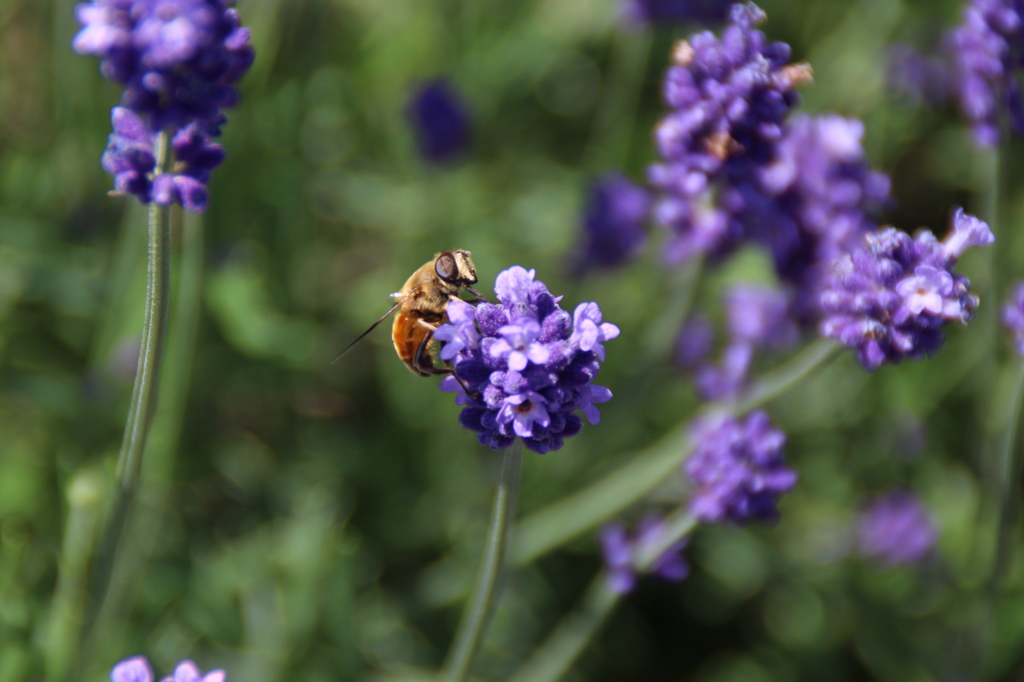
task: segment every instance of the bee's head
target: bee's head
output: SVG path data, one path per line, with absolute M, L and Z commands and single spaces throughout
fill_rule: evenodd
M 454 250 L 440 253 L 435 259 L 435 272 L 441 280 L 449 284 L 466 287 L 478 282 L 474 264 L 471 259 L 471 253 L 466 250 Z

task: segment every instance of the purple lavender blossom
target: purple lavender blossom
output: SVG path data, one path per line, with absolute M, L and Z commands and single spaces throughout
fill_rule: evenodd
M 110 676 L 112 682 L 153 682 L 154 676 L 151 668 L 146 658 L 142 656 L 136 656 L 119 662 L 112 670 Z
M 694 486 L 689 509 L 698 520 L 709 523 L 730 522 L 772 521 L 778 518 L 777 499 L 795 485 L 797 477 L 795 472 L 785 467 L 783 448 L 786 438 L 782 431 L 773 428 L 765 411 L 754 411 L 743 421 L 727 415 L 713 415 L 697 421 L 690 429 L 694 449 L 685 466 L 685 471 Z
M 154 678 L 152 670 L 146 658 L 142 656 L 136 656 L 122 661 L 115 666 L 111 672 L 110 677 L 112 682 L 153 682 Z M 177 665 L 174 674 L 162 678 L 161 682 L 224 682 L 227 674 L 222 670 L 211 671 L 204 676 L 195 664 L 189 660 L 185 660 Z
M 925 102 L 935 105 L 945 102 L 949 95 L 951 87 L 951 75 L 949 65 L 940 57 L 927 55 L 908 45 L 897 44 L 889 47 L 888 54 L 887 86 L 891 90 L 917 102 Z
M 1024 130 L 1024 105 L 1015 72 L 1021 67 L 1024 54 L 1024 8 L 1018 0 L 970 0 L 963 11 L 961 24 L 948 35 L 947 44 L 954 66 L 952 86 L 963 113 L 971 125 L 976 143 L 981 146 L 996 146 L 1001 140 L 1000 119 L 1006 115 L 1017 131 Z
M 103 168 L 114 176 L 114 194 L 134 194 L 141 202 L 165 205 L 178 202 L 190 211 L 201 212 L 207 208 L 207 185 L 211 171 L 224 159 L 223 147 L 212 142 L 224 120 L 221 110 L 234 105 L 238 97 L 234 85 L 254 60 L 247 29 L 240 27 L 236 10 L 227 8 L 222 0 L 94 0 L 77 5 L 76 12 L 82 28 L 73 41 L 73 48 L 81 54 L 101 57 L 101 70 L 106 77 L 125 86 L 121 106 L 112 110 L 113 131 L 102 159 Z M 171 135 L 170 151 L 174 162 L 167 168 L 158 168 L 158 134 Z
M 179 130 L 193 121 L 209 122 L 217 119 L 222 109 L 234 105 L 238 98 L 234 85 L 253 62 L 254 54 L 249 42 L 249 30 L 240 26 L 237 10 L 228 8 L 222 0 L 93 0 L 76 6 L 76 15 L 82 28 L 71 43 L 78 54 L 100 57 L 103 76 L 125 86 L 122 104 L 148 120 L 151 130 Z
M 115 107 L 112 111 L 112 132 L 101 161 L 103 168 L 114 176 L 115 193 L 132 194 L 144 203 L 154 202 L 160 205 L 180 204 L 190 211 L 199 212 L 206 211 L 208 196 L 206 186 L 212 169 L 221 163 L 224 157 L 223 147 L 211 141 L 210 135 L 195 121 L 177 132 L 172 139 L 171 146 L 177 160 L 171 172 L 157 174 L 155 153 L 156 137 L 135 113 L 125 107 Z
M 695 368 L 695 381 L 698 394 L 705 400 L 721 400 L 736 396 L 745 384 L 754 355 L 754 346 L 747 342 L 734 340 L 727 344 L 722 352 L 720 363 L 717 365 L 710 362 L 703 362 Z
M 416 89 L 407 106 L 406 115 L 415 135 L 419 150 L 424 159 L 433 163 L 442 163 L 452 160 L 465 151 L 469 144 L 471 133 L 471 122 L 468 109 L 461 96 L 447 80 L 438 78 L 422 84 Z
M 858 523 L 858 540 L 861 553 L 879 560 L 887 566 L 920 562 L 930 553 L 937 539 L 937 529 L 928 511 L 915 497 L 905 491 L 892 491 L 878 498 L 862 513 Z
M 952 231 L 942 243 L 928 230 L 921 231 L 913 238 L 893 227 L 865 235 L 864 244 L 833 262 L 830 278 L 821 293 L 820 303 L 825 315 L 819 326 L 820 333 L 857 349 L 858 358 L 866 368 L 873 370 L 885 362 L 897 363 L 903 359 L 928 357 L 940 348 L 944 340 L 943 326 L 948 322 L 968 323 L 978 304 L 978 298 L 968 293 L 970 282 L 966 277 L 952 272 L 957 259 L 968 247 L 990 244 L 995 238 L 985 223 L 957 208 L 952 217 Z
M 1024 356 L 1024 282 L 1016 282 L 1011 290 L 1010 298 L 1004 305 L 1001 312 L 1001 322 L 1012 333 L 1014 349 L 1018 355 Z
M 565 439 L 579 432 L 583 422 L 574 412 L 579 409 L 592 425 L 601 419 L 596 405 L 611 400 L 610 390 L 592 383 L 605 356 L 602 343 L 618 336 L 619 328 L 604 321 L 597 303 L 580 303 L 572 317 L 562 309 L 543 283 L 535 280 L 535 272 L 515 265 L 499 274 L 494 285 L 499 304 L 482 303 L 474 307 L 462 300 L 452 300 L 448 305 L 448 322 L 439 327 L 434 337 L 442 342 L 440 357 L 451 362 L 457 377 L 445 377 L 439 386 L 446 392 L 458 392 L 457 403 L 464 406 L 459 418 L 463 426 L 477 432 L 478 441 L 495 449 L 508 447 L 518 435 L 533 452 L 544 453 L 561 448 Z
M 687 319 L 682 326 L 677 336 L 673 357 L 676 363 L 685 369 L 693 369 L 700 365 L 710 352 L 714 339 L 714 330 L 709 320 L 700 314 L 696 314 Z
M 782 348 L 795 342 L 799 336 L 796 324 L 790 316 L 790 298 L 784 291 L 749 285 L 735 285 L 726 292 L 725 301 L 727 324 L 730 338 L 722 352 L 720 364 L 716 365 L 708 361 L 698 362 L 695 367 L 695 379 L 699 395 L 706 400 L 718 400 L 735 396 L 744 386 L 757 348 Z
M 797 340 L 798 329 L 789 315 L 789 298 L 785 292 L 767 287 L 750 285 L 736 285 L 727 290 L 725 296 L 726 315 L 730 336 L 734 339 L 746 342 L 760 348 L 781 348 L 792 344 Z
M 607 569 L 607 580 L 609 588 L 617 594 L 625 594 L 632 591 L 636 583 L 637 563 L 646 554 L 659 544 L 665 532 L 665 524 L 663 520 L 655 517 L 647 517 L 638 525 L 635 536 L 631 536 L 624 525 L 616 522 L 610 523 L 603 527 L 599 535 L 604 559 Z M 689 571 L 689 567 L 681 553 L 687 542 L 686 538 L 670 546 L 655 559 L 646 571 L 667 580 L 678 581 L 686 577 Z
M 671 24 L 687 22 L 704 23 L 724 21 L 732 0 L 624 0 L 620 7 L 620 13 L 624 20 L 633 24 L 653 24 L 660 23 Z
M 782 136 L 784 118 L 800 100 L 793 87 L 810 79 L 810 72 L 807 66 L 789 65 L 790 47 L 783 43 L 767 43 L 764 34 L 754 28 L 766 15 L 751 3 L 730 6 L 729 21 L 720 39 L 706 30 L 676 44 L 663 87 L 663 98 L 671 111 L 656 125 L 655 145 L 662 162 L 649 166 L 648 180 L 661 194 L 653 209 L 656 220 L 670 229 L 672 236 L 664 254 L 670 262 L 680 262 L 699 254 L 724 255 L 740 241 L 744 233 L 742 224 L 733 217 L 743 202 L 743 187 L 757 184 L 757 170 L 772 159 L 775 145 Z M 732 189 L 731 198 L 714 198 L 716 184 Z
M 776 200 L 770 207 L 774 212 L 762 210 L 744 215 L 746 233 L 764 246 L 773 256 L 779 277 L 796 287 L 798 293 L 797 308 L 805 316 L 811 308 L 823 274 L 819 264 L 827 264 L 856 244 L 864 233 L 876 229 L 875 223 L 869 219 L 868 212 L 881 208 L 889 202 L 890 180 L 885 174 L 872 171 L 865 160 L 861 142 L 865 128 L 860 120 L 833 115 L 798 116 L 787 124 L 784 135 L 777 144 L 773 161 L 759 170 L 761 191 Z
M 637 254 L 646 243 L 645 223 L 650 210 L 651 198 L 645 189 L 633 183 L 620 173 L 612 172 L 603 175 L 590 186 L 582 221 L 582 251 L 575 268 L 580 271 L 595 267 L 609 268 L 622 265 Z

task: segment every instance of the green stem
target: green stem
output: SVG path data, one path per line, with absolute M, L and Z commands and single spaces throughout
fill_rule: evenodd
M 109 584 L 116 554 L 138 485 L 149 426 L 158 396 L 158 384 L 168 317 L 170 286 L 170 230 L 167 207 L 150 203 L 148 209 L 148 245 L 147 288 L 144 325 L 139 360 L 126 427 L 117 469 L 118 487 L 112 512 L 106 527 L 93 579 L 90 621 L 102 607 Z M 167 134 L 160 133 L 157 144 L 158 169 L 162 167 L 168 145 Z
M 993 589 L 998 588 L 1004 579 L 1009 568 L 1013 547 L 1014 521 L 1017 509 L 1015 493 L 1017 489 L 1020 465 L 1018 459 L 1014 455 L 1018 420 L 1024 389 L 1024 362 L 1020 362 L 1011 400 L 1009 406 L 1006 426 L 998 457 L 997 468 L 997 478 L 999 506 L 999 519 L 995 560 L 993 566 L 990 584 Z
M 565 617 L 552 633 L 510 677 L 510 682 L 555 682 L 566 673 L 612 612 L 622 596 L 609 589 L 606 572 L 602 570 L 593 578 L 578 608 Z M 680 509 L 667 521 L 665 531 L 656 543 L 637 558 L 636 566 L 637 572 L 644 572 L 670 547 L 691 532 L 696 525 L 696 520 L 684 509 Z
M 72 678 L 72 671 L 78 668 L 76 661 L 80 652 L 79 631 L 87 596 L 86 591 L 88 567 L 97 532 L 105 482 L 98 472 L 84 469 L 75 474 L 68 488 L 67 497 L 69 505 L 68 519 L 61 550 L 57 583 L 52 603 L 48 633 L 45 639 L 45 661 L 46 679 L 58 682 Z
M 522 440 L 517 438 L 504 452 L 501 476 L 494 500 L 483 559 L 471 605 L 464 618 L 448 656 L 442 677 L 449 682 L 462 682 L 468 673 L 485 632 L 500 591 L 500 582 L 511 526 L 514 519 L 518 495 L 523 447 Z
M 621 597 L 609 588 L 606 571 L 602 569 L 591 581 L 580 603 L 574 611 L 567 615 L 551 634 L 509 678 L 509 682 L 552 682 L 560 678 L 571 666 L 611 613 Z
M 641 499 L 669 475 L 676 471 L 690 453 L 691 447 L 686 438 L 685 422 L 649 448 L 628 456 L 627 463 L 586 488 L 533 513 L 518 524 L 516 543 L 512 546 L 511 563 L 518 565 L 526 564 L 572 539 Z M 734 401 L 727 403 L 710 403 L 704 411 L 722 410 L 735 415 L 741 415 L 780 395 L 823 366 L 839 352 L 841 346 L 831 341 L 817 341 L 785 365 L 753 383 Z
M 634 122 L 647 67 L 652 39 L 651 31 L 634 32 L 618 30 L 613 39 L 612 65 L 607 79 L 601 90 L 601 98 L 595 113 L 589 142 L 586 151 L 586 166 L 592 170 L 599 171 L 609 167 L 622 167 L 626 165 L 631 139 L 635 129 Z
M 194 352 L 201 305 L 203 266 L 203 228 L 201 215 L 174 210 L 172 214 L 172 230 L 181 232 L 181 253 L 163 364 L 164 370 L 160 388 L 160 409 L 155 415 L 150 429 L 137 497 L 138 503 L 124 532 L 124 544 L 133 548 L 133 552 L 123 552 L 117 556 L 112 571 L 109 589 L 93 624 L 93 631 L 101 635 L 103 639 L 90 642 L 86 648 L 96 661 L 106 661 L 117 655 L 130 624 L 125 617 L 133 593 L 155 548 L 153 533 L 164 521 L 174 459 L 177 452 L 191 378 Z

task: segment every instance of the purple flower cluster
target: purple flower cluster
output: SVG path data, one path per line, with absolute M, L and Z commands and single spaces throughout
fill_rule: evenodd
M 583 421 L 574 413 L 578 408 L 593 425 L 599 422 L 600 414 L 595 404 L 608 401 L 613 394 L 606 388 L 592 383 L 605 356 L 603 343 L 619 336 L 619 328 L 603 321 L 599 306 L 592 302 L 579 304 L 571 317 L 542 282 L 535 280 L 535 272 L 515 265 L 499 274 L 494 287 L 499 304 L 481 303 L 474 307 L 456 298 L 447 305 L 448 323 L 441 325 L 433 336 L 442 343 L 440 358 L 453 364 L 455 375 L 447 377 L 439 384 L 442 390 L 459 393 L 457 403 L 464 406 L 459 418 L 463 426 L 477 432 L 478 441 L 495 449 L 507 448 L 518 435 L 529 449 L 542 454 L 563 447 L 564 439 L 579 433 Z
M 749 285 L 738 285 L 727 290 L 725 297 L 726 316 L 729 339 L 722 352 L 720 365 L 716 365 L 706 361 L 695 362 L 696 383 L 699 394 L 707 400 L 716 400 L 736 395 L 743 387 L 756 350 L 760 348 L 781 348 L 794 343 L 798 337 L 798 330 L 789 314 L 789 298 L 784 292 L 764 287 Z
M 766 17 L 753 3 L 733 5 L 729 11 L 729 22 L 720 39 L 706 30 L 676 44 L 663 86 L 663 98 L 671 110 L 655 128 L 655 144 L 662 161 L 648 167 L 648 181 L 662 193 L 654 208 L 655 217 L 673 233 L 665 254 L 670 262 L 680 262 L 698 254 L 722 255 L 741 240 L 744 230 L 734 215 L 743 208 L 745 186 L 757 182 L 757 169 L 772 159 L 774 146 L 783 134 L 783 120 L 800 99 L 793 87 L 811 78 L 807 67 L 788 64 L 791 49 L 785 43 L 771 43 L 754 27 Z
M 862 148 L 863 126 L 860 121 L 833 115 L 788 117 L 800 101 L 794 87 L 810 80 L 810 66 L 788 63 L 791 49 L 783 43 L 769 43 L 754 26 L 765 18 L 764 13 L 751 3 L 732 5 L 721 39 L 706 31 L 676 45 L 662 91 L 670 111 L 655 129 L 655 144 L 662 161 L 649 167 L 648 180 L 660 193 L 654 208 L 655 219 L 671 231 L 665 254 L 668 262 L 679 262 L 698 255 L 722 258 L 744 242 L 758 243 L 772 255 L 779 280 L 795 289 L 794 315 L 805 320 L 816 314 L 817 290 L 822 278 L 821 266 L 857 241 L 862 233 L 876 228 L 868 213 L 889 203 L 889 179 L 869 168 Z
M 443 163 L 454 159 L 468 148 L 471 134 L 471 122 L 468 109 L 461 96 L 446 79 L 435 79 L 422 84 L 414 92 L 407 106 L 406 115 L 415 135 L 421 157 L 432 163 Z
M 879 560 L 889 566 L 919 562 L 929 554 L 937 539 L 937 529 L 927 509 L 911 494 L 901 491 L 894 491 L 881 496 L 869 505 L 862 514 L 858 523 L 858 542 L 861 553 Z
M 179 130 L 171 140 L 171 147 L 177 160 L 173 172 L 156 173 L 157 160 L 155 154 L 156 136 L 134 112 L 124 107 L 115 107 L 112 111 L 112 133 L 101 161 L 103 168 L 114 176 L 115 192 L 134 195 L 146 203 L 152 201 L 163 206 L 178 202 L 190 211 L 200 212 L 206 209 L 208 195 L 206 187 L 211 171 L 225 158 L 222 145 L 212 143 L 209 130 L 204 131 L 197 121 Z
M 662 23 L 671 24 L 687 22 L 705 23 L 722 21 L 726 18 L 729 6 L 734 0 L 624 0 L 620 9 L 622 17 L 628 22 L 634 24 L 649 24 Z
M 78 53 L 101 58 L 101 71 L 106 77 L 125 86 L 121 107 L 116 107 L 112 115 L 114 129 L 103 157 L 103 167 L 115 176 L 115 193 L 131 193 L 143 201 L 166 205 L 177 201 L 193 212 L 205 210 L 207 200 L 205 187 L 211 170 L 223 160 L 223 150 L 211 141 L 224 121 L 221 110 L 234 105 L 239 97 L 234 86 L 254 60 L 248 30 L 240 26 L 237 12 L 220 0 L 94 0 L 77 5 L 76 14 L 82 28 L 71 43 Z M 160 167 L 156 143 L 159 132 L 170 135 L 175 164 L 170 170 Z
M 112 682 L 153 682 L 154 675 L 146 658 L 142 656 L 137 656 L 122 661 L 115 666 L 111 672 L 110 677 Z M 161 682 L 223 682 L 226 678 L 225 672 L 221 670 L 212 671 L 204 675 L 192 661 L 186 660 L 178 664 L 173 674 L 162 678 Z
M 619 172 L 609 172 L 598 178 L 589 188 L 582 221 L 583 248 L 576 270 L 581 271 L 596 267 L 612 268 L 621 265 L 637 254 L 647 242 L 644 226 L 650 210 L 651 198 L 645 189 L 633 183 Z
M 635 586 L 639 562 L 659 545 L 666 530 L 664 520 L 654 517 L 647 517 L 638 524 L 635 535 L 631 536 L 626 527 L 619 523 L 610 523 L 603 527 L 600 533 L 600 540 L 604 559 L 607 569 L 607 580 L 609 588 L 617 594 L 625 594 L 632 591 Z M 689 567 L 681 553 L 687 542 L 685 538 L 670 546 L 653 560 L 647 571 L 667 580 L 678 581 L 686 577 L 689 571 Z
M 1024 130 L 1024 105 L 1016 73 L 1024 64 L 1024 4 L 1019 0 L 969 0 L 963 12 L 961 24 L 950 33 L 947 41 L 953 64 L 953 88 L 963 113 L 970 123 L 977 143 L 986 146 L 997 145 L 1001 140 L 1000 117 L 1004 111 L 1017 131 Z
M 986 223 L 957 209 L 952 216 L 952 231 L 941 243 L 930 231 L 922 230 L 914 238 L 892 227 L 865 235 L 863 245 L 835 261 L 819 302 L 825 315 L 819 326 L 820 333 L 857 349 L 858 357 L 866 368 L 875 369 L 885 362 L 897 363 L 904 358 L 921 358 L 936 352 L 945 338 L 941 327 L 948 322 L 967 323 L 972 317 L 979 300 L 968 293 L 970 284 L 966 277 L 952 272 L 957 259 L 968 247 L 986 245 L 995 239 Z
M 888 176 L 871 170 L 864 158 L 862 143 L 864 127 L 860 120 L 833 115 L 810 116 L 802 115 L 788 122 L 783 136 L 776 146 L 773 161 L 760 170 L 760 190 L 774 199 L 775 215 L 765 219 L 765 215 L 749 214 L 745 217 L 746 233 L 759 242 L 772 254 L 780 279 L 794 285 L 805 298 L 796 302 L 803 314 L 813 307 L 812 294 L 820 283 L 819 263 L 829 263 L 856 243 L 863 233 L 876 228 L 865 212 L 884 206 L 889 200 L 890 182 Z
M 754 411 L 743 421 L 727 415 L 714 415 L 697 421 L 690 429 L 694 449 L 685 465 L 685 472 L 695 487 L 690 502 L 690 511 L 700 521 L 711 523 L 727 521 L 742 523 L 753 521 L 772 521 L 778 518 L 777 499 L 796 485 L 797 473 L 785 467 L 783 448 L 786 434 L 772 426 L 768 415 L 762 411 Z
M 1001 322 L 1012 333 L 1014 349 L 1018 355 L 1024 356 L 1024 282 L 1018 282 L 1012 287 L 1010 298 L 1004 305 L 1001 312 Z

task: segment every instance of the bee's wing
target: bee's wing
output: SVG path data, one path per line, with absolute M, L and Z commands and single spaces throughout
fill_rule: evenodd
M 395 304 L 392 308 L 349 344 L 339 353 L 331 363 L 332 365 L 357 343 L 370 333 L 382 322 L 398 310 L 403 304 L 404 300 Z

